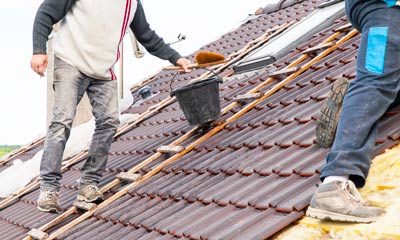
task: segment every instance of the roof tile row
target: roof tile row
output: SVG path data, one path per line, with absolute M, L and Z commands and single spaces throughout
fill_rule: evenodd
M 98 211 L 91 217 L 61 235 L 62 239 L 171 239 L 177 238 L 204 239 L 266 239 L 302 216 L 321 173 L 328 149 L 320 148 L 315 142 L 315 121 L 331 85 L 337 78 L 345 76 L 354 79 L 356 51 L 358 47 L 359 35 L 345 43 L 321 61 L 315 64 L 245 114 L 224 126 L 221 131 L 194 147 L 194 149 L 167 166 L 159 173 L 132 188 L 128 193 Z M 168 145 L 191 130 L 177 102 L 159 111 L 116 139 L 112 145 L 105 174 L 101 183 L 102 187 L 113 180 L 118 172 L 130 169 L 154 154 L 160 145 Z M 272 27 L 304 17 L 323 0 L 303 2 L 268 15 L 264 15 L 243 24 L 240 28 L 224 35 L 219 39 L 200 49 L 215 51 L 228 55 L 243 48 L 245 44 L 253 40 Z M 235 96 L 246 93 L 268 80 L 269 74 L 286 67 L 301 56 L 303 50 L 320 44 L 336 30 L 349 22 L 344 18 L 340 18 L 334 24 L 271 65 L 259 70 L 227 77 L 220 87 L 221 106 L 225 107 L 232 103 Z M 0 212 L 0 226 L 5 225 L 15 230 L 17 238 L 25 235 L 28 229 L 40 226 L 56 217 L 38 212 L 34 205 L 39 191 L 33 191 Z M 169 72 L 161 72 L 149 84 L 153 89 L 154 96 L 140 104 L 133 105 L 127 112 L 140 113 L 169 96 L 171 79 L 175 76 Z M 376 154 L 398 143 L 400 129 L 396 123 L 399 117 L 399 109 L 393 109 L 382 119 Z M 61 205 L 67 209 L 75 199 L 79 174 L 83 161 L 69 168 L 63 175 Z M 176 76 L 172 85 L 174 90 L 199 76 L 205 70 L 197 70 L 190 74 Z M 180 145 L 187 146 L 211 129 L 201 129 L 183 141 Z M 142 169 L 142 173 L 148 172 L 171 155 L 164 154 Z M 245 102 L 229 110 L 222 118 L 227 119 L 245 107 Z M 262 87 L 260 92 L 266 92 L 286 76 L 281 76 Z M 78 217 L 82 212 L 76 212 L 62 223 L 68 222 Z M 303 66 L 323 49 L 303 61 L 299 66 Z M 120 185 L 105 195 L 109 197 Z M 224 76 L 233 72 L 226 69 Z M 49 231 L 57 230 L 58 225 Z M 336 40 L 342 37 L 344 32 Z

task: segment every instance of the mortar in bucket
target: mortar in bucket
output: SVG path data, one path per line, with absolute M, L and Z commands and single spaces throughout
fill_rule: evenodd
M 190 125 L 206 125 L 211 122 L 219 118 L 221 114 L 221 110 L 219 96 L 219 88 L 218 84 L 223 81 L 218 77 L 213 77 L 190 84 L 177 89 L 172 91 L 171 96 L 176 96 L 176 97 L 183 112 Z

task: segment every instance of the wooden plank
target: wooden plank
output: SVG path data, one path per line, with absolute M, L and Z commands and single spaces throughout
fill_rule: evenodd
M 183 146 L 178 146 L 166 145 L 162 145 L 164 146 L 160 146 L 157 150 L 157 152 L 169 154 L 175 154 L 183 151 L 186 148 Z

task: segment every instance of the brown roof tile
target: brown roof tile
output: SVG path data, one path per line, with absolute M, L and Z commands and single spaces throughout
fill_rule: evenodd
M 224 126 L 222 130 L 201 143 L 172 163 L 166 166 L 157 174 L 137 184 L 121 197 L 103 208 L 94 212 L 92 216 L 62 234 L 59 239 L 170 239 L 179 238 L 202 239 L 266 239 L 303 216 L 320 174 L 328 150 L 320 147 L 315 142 L 315 120 L 332 83 L 339 77 L 346 76 L 352 79 L 355 74 L 355 60 L 359 36 L 354 36 L 337 49 L 240 117 Z M 109 160 L 101 183 L 102 187 L 114 180 L 117 173 L 128 170 L 154 155 L 160 145 L 168 145 L 192 130 L 181 110 L 178 103 L 174 102 L 146 119 L 115 139 L 109 153 Z M 309 0 L 287 8 L 252 20 L 199 50 L 219 51 L 226 56 L 237 51 L 272 27 L 306 16 L 322 1 Z M 270 73 L 284 68 L 300 57 L 303 50 L 320 44 L 338 28 L 348 23 L 346 18 L 341 18 L 328 28 L 315 35 L 307 42 L 301 44 L 273 64 L 262 69 L 228 77 L 220 86 L 221 107 L 225 107 L 232 103 L 235 96 L 246 93 L 268 79 Z M 31 228 L 38 228 L 58 216 L 37 212 L 35 204 L 38 194 L 35 190 L 19 198 L 11 205 L 0 211 L 0 239 L 23 238 Z M 168 97 L 174 72 L 161 72 L 149 83 L 155 96 L 136 106 L 132 106 L 127 113 L 143 113 L 151 106 Z M 398 108 L 389 111 L 381 121 L 376 154 L 398 143 L 400 128 L 397 123 L 400 115 Z M 61 195 L 61 204 L 64 209 L 69 208 L 75 199 L 83 160 L 67 169 L 63 175 Z M 201 75 L 205 70 L 196 70 L 189 74 L 176 75 L 172 85 L 173 90 Z M 188 146 L 211 130 L 202 128 L 179 144 Z M 164 154 L 140 170 L 142 174 L 148 173 L 160 163 L 173 155 Z M 80 216 L 82 212 L 78 211 L 51 229 L 50 233 Z M 243 102 L 229 110 L 222 118 L 227 119 L 247 106 Z M 261 87 L 261 92 L 267 92 L 286 77 L 282 76 Z M 24 160 L 32 158 L 33 154 L 44 146 L 40 145 L 18 156 Z M 107 199 L 127 183 L 121 183 L 106 194 Z M 320 52 L 316 52 L 299 64 L 303 66 Z M 227 76 L 233 72 L 228 68 L 220 76 Z M 336 40 L 344 36 L 343 32 Z M 133 92 L 137 101 L 139 97 Z

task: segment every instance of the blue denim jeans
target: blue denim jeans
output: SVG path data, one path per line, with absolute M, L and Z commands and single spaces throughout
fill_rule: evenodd
M 358 188 L 364 186 L 369 169 L 375 145 L 376 136 L 378 131 L 377 122 L 391 106 L 398 103 L 398 94 L 400 90 L 400 9 L 396 7 L 389 7 L 385 1 L 364 1 L 346 0 L 346 11 L 349 19 L 355 28 L 361 32 L 361 39 L 357 58 L 356 79 L 350 82 L 349 89 L 344 99 L 342 111 L 339 121 L 334 143 L 326 158 L 327 162 L 321 176 L 321 180 L 328 176 L 348 175 Z
M 97 184 L 100 180 L 108 158 L 108 152 L 119 123 L 117 81 L 111 80 L 100 80 L 89 77 L 82 73 L 76 68 L 55 57 L 54 64 L 54 81 L 53 85 L 55 97 L 55 102 L 53 108 L 53 117 L 47 133 L 40 169 L 41 178 L 41 190 L 48 190 L 59 191 L 60 187 L 61 171 L 61 164 L 64 150 L 70 133 L 73 120 L 75 116 L 77 106 L 86 91 L 92 107 L 92 111 L 96 124 L 87 159 L 81 171 L 80 185 Z

